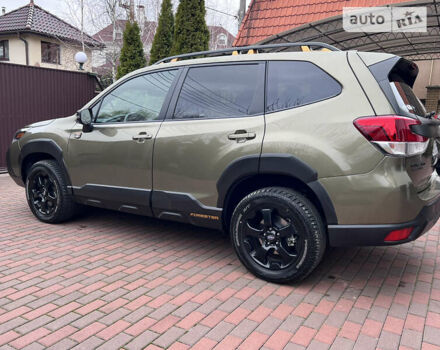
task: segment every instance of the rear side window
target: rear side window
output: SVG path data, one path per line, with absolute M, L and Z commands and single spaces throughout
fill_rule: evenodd
M 247 116 L 262 113 L 262 107 L 259 111 L 254 106 L 259 103 L 262 105 L 262 89 L 258 84 L 262 80 L 263 74 L 259 64 L 241 64 L 234 65 L 209 66 L 190 68 L 183 84 L 176 106 L 173 118 L 178 119 L 211 118 L 226 118 Z
M 313 103 L 333 97 L 337 95 L 341 92 L 341 86 L 337 81 L 324 71 L 317 66 L 309 62 L 299 61 L 271 61 L 268 65 L 268 69 L 266 99 L 266 112 L 271 112 L 298 107 L 304 105 Z
M 420 116 L 425 116 L 426 111 L 422 103 L 414 93 L 411 87 L 404 82 L 395 81 L 390 83 L 394 94 L 399 105 L 401 109 L 405 110 L 412 114 Z

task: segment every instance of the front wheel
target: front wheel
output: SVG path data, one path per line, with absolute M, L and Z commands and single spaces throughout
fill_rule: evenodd
M 258 277 L 271 282 L 280 283 L 299 281 L 311 273 L 321 261 L 326 245 L 325 231 L 320 214 L 314 206 L 306 197 L 288 188 L 271 187 L 258 190 L 248 195 L 237 205 L 232 216 L 230 229 L 232 242 L 238 257 L 245 267 Z
M 77 212 L 77 205 L 74 201 L 71 193 L 67 186 L 66 176 L 56 161 L 52 160 L 43 160 L 32 165 L 27 174 L 26 183 L 26 192 L 28 204 L 34 215 L 40 220 L 47 223 L 59 223 L 69 219 Z

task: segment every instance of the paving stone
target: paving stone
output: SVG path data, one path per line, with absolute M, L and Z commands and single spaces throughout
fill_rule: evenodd
M 147 330 L 135 338 L 124 346 L 127 350 L 139 350 L 143 349 L 149 344 L 153 342 L 153 340 L 160 336 L 157 333 Z
M 83 217 L 58 225 L 46 225 L 33 218 L 26 205 L 24 192 L 6 176 L 0 175 L 0 326 L 0 349 L 10 350 L 14 343 L 24 349 L 42 349 L 48 331 L 56 334 L 57 340 L 49 349 L 127 349 L 162 348 L 177 349 L 222 347 L 228 349 L 253 347 L 270 350 L 282 346 L 286 349 L 329 349 L 334 350 L 357 349 L 395 349 L 399 347 L 422 349 L 440 345 L 440 262 L 437 251 L 440 244 L 440 223 L 417 241 L 398 246 L 381 247 L 330 248 L 319 267 L 302 283 L 282 286 L 264 281 L 247 272 L 237 259 L 229 241 L 218 233 L 200 228 L 91 208 Z M 282 345 L 273 340 L 284 334 Z M 74 333 L 68 332 L 73 328 L 79 329 Z

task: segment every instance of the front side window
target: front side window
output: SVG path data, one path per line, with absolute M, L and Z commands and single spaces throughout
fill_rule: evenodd
M 299 61 L 274 61 L 269 62 L 267 82 L 266 103 L 266 112 L 271 112 L 293 108 L 327 99 L 338 95 L 341 91 L 341 85 L 328 74 L 317 66 L 309 62 Z
M 1 40 L 0 43 L 0 60 L 9 60 L 9 44 L 8 40 Z
M 41 41 L 41 52 L 42 62 L 45 63 L 60 64 L 60 45 L 54 43 Z
M 244 65 L 232 65 L 210 66 L 190 68 L 184 82 L 178 99 L 173 118 L 178 119 L 207 118 L 217 118 L 240 117 L 257 114 L 259 112 L 252 110 L 258 96 L 258 84 L 260 80 L 260 70 L 258 64 L 246 64 Z
M 177 71 L 171 70 L 142 75 L 129 80 L 116 88 L 103 98 L 95 123 L 101 123 L 139 122 L 157 120 L 159 116 L 163 103 L 171 86 Z

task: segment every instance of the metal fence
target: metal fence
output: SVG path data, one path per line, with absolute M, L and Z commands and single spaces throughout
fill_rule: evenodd
M 89 100 L 95 96 L 99 86 L 99 82 L 95 76 L 84 72 L 69 71 L 28 66 L 4 63 L 0 63 L 0 169 L 6 167 L 5 154 L 15 131 L 27 124 L 39 121 L 72 115 Z

